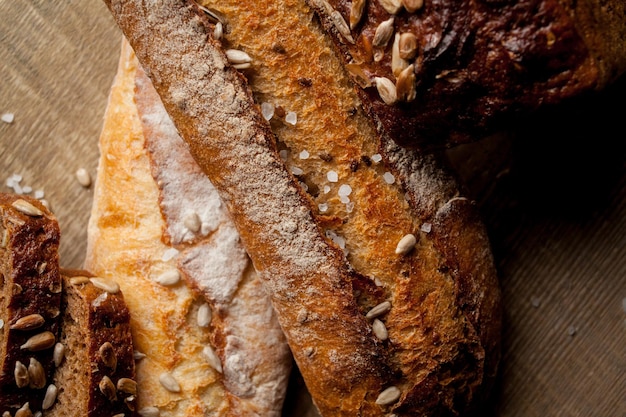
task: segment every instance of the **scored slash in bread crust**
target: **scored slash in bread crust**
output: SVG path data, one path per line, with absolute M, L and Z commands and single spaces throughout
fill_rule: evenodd
M 138 410 L 157 407 L 161 416 L 280 416 L 292 362 L 292 358 L 268 298 L 239 240 L 239 236 L 214 188 L 192 158 L 169 118 L 151 84 L 138 65 L 131 48 L 124 42 L 117 74 L 111 93 L 100 143 L 101 154 L 88 233 L 87 268 L 100 275 L 118 279 L 131 313 L 135 347 L 142 355 L 137 366 L 139 397 Z
M 60 234 L 59 225 L 54 215 L 37 200 L 25 196 L 1 193 L 0 198 L 0 392 L 0 414 L 8 411 L 13 414 L 27 403 L 32 412 L 40 411 L 45 392 L 45 388 L 51 379 L 53 368 L 52 357 L 54 340 L 57 336 L 59 327 L 61 292 L 61 279 L 59 273 L 58 249 Z M 43 384 L 31 382 L 20 388 L 16 384 L 15 371 L 18 360 L 27 369 L 34 359 L 42 366 L 44 377 Z M 23 347 L 33 336 L 49 334 L 53 344 L 46 342 L 44 346 L 29 348 Z M 37 325 L 30 326 L 24 322 L 40 314 L 44 321 L 30 320 Z
M 374 122 L 366 117 L 333 49 L 303 1 L 203 2 L 226 21 L 224 44 L 210 37 L 215 28 L 193 3 L 166 0 L 148 6 L 139 1 L 106 1 L 150 78 L 192 154 L 221 194 L 256 268 L 269 291 L 280 322 L 313 399 L 323 416 L 452 415 L 469 411 L 482 396 L 495 375 L 499 352 L 500 313 L 498 284 L 486 234 L 471 202 L 459 196 L 455 182 L 440 166 L 436 156 L 403 150 L 389 137 L 378 138 Z M 254 59 L 248 80 L 229 63 L 223 48 L 241 48 Z M 258 106 L 267 101 L 298 117 L 265 121 Z M 399 241 L 413 233 L 416 245 L 396 252 Z M 389 301 L 392 307 L 372 320 L 366 314 Z M 337 176 L 351 191 L 336 184 Z
M 136 393 L 132 392 L 135 379 L 135 364 L 130 324 L 130 315 L 122 293 L 118 290 L 105 290 L 93 284 L 90 280 L 94 275 L 86 271 L 76 270 L 62 270 L 63 288 L 61 334 L 58 342 L 63 345 L 63 354 L 59 365 L 56 369 L 53 382 L 57 390 L 56 402 L 44 414 L 50 417 L 67 417 L 74 416 L 97 417 L 106 417 L 118 415 L 136 416 Z
M 601 89 L 613 82 L 626 71 L 626 3 L 622 0 L 530 0 L 508 1 L 401 0 L 309 0 L 332 38 L 338 53 L 360 86 L 358 93 L 371 117 L 378 121 L 382 129 L 400 143 L 422 147 L 451 145 L 478 139 L 486 134 L 505 127 L 521 114 L 526 114 L 542 106 L 558 103 L 575 96 Z M 377 87 L 378 78 L 389 80 L 398 97 L 395 103 L 385 103 Z M 410 64 L 412 100 L 399 98 L 407 89 L 400 72 Z M 389 40 L 380 46 L 375 40 L 376 32 L 390 22 Z M 356 16 L 360 16 L 353 25 L 341 33 L 337 20 L 348 22 Z M 360 15 L 352 10 L 354 4 L 361 4 L 363 9 Z M 414 36 L 411 46 L 403 39 Z

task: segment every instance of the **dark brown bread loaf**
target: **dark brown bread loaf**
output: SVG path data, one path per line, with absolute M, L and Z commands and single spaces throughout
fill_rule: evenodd
M 350 81 L 308 6 L 302 1 L 204 1 L 213 22 L 192 2 L 172 0 L 154 2 L 106 0 L 192 155 L 217 188 L 237 227 L 243 243 L 267 289 L 288 342 L 317 407 L 324 416 L 448 416 L 470 411 L 493 379 L 498 361 L 500 321 L 499 291 L 488 239 L 471 202 L 460 196 L 454 180 L 442 169 L 434 156 L 400 148 L 388 137 L 378 138 L 375 122 L 364 113 Z
M 62 287 L 59 272 L 58 248 L 60 232 L 56 217 L 37 200 L 24 196 L 0 193 L 0 414 L 7 413 L 12 416 L 19 410 L 23 413 L 40 411 L 47 387 L 50 382 L 53 368 L 53 347 L 56 341 L 59 327 L 61 292 Z
M 358 93 L 369 115 L 380 124 L 381 130 L 403 144 L 425 146 L 454 144 L 480 138 L 486 133 L 505 126 L 518 115 L 528 113 L 543 105 L 555 104 L 572 97 L 604 88 L 626 70 L 626 3 L 622 0 L 489 0 L 467 1 L 443 0 L 310 0 L 333 39 L 340 56 L 359 85 Z
M 130 315 L 119 287 L 114 281 L 93 276 L 86 271 L 74 270 L 62 270 L 63 285 L 61 333 L 55 349 L 55 360 L 56 368 L 52 384 L 46 389 L 47 394 L 44 403 L 44 415 L 51 417 L 66 417 L 77 416 L 94 417 L 135 416 L 137 389 L 135 378 L 135 363 L 130 325 Z

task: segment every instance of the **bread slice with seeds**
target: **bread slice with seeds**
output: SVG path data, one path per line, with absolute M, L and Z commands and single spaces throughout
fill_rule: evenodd
M 239 240 L 239 236 L 215 189 L 192 158 L 164 109 L 157 94 L 138 64 L 131 48 L 124 42 L 117 74 L 111 93 L 99 144 L 101 154 L 94 192 L 94 200 L 89 226 L 86 268 L 101 277 L 116 279 L 123 291 L 131 314 L 134 345 L 141 359 L 137 362 L 138 410 L 142 415 L 179 416 L 280 416 L 292 363 L 292 357 L 267 295 Z
M 53 348 L 56 368 L 54 377 L 46 387 L 43 402 L 44 415 L 51 417 L 83 416 L 87 417 L 110 416 L 136 416 L 136 399 L 135 364 L 130 324 L 130 315 L 119 287 L 116 283 L 79 270 L 62 270 L 63 284 L 61 333 L 58 341 Z
M 0 414 L 7 413 L 13 415 L 19 410 L 40 411 L 46 388 L 51 379 L 53 368 L 53 349 L 59 329 L 61 292 L 58 252 L 60 232 L 56 217 L 40 202 L 26 196 L 1 193 L 0 199 Z

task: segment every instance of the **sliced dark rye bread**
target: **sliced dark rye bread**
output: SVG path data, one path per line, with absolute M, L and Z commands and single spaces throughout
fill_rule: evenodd
M 62 314 L 61 331 L 59 342 L 55 348 L 55 361 L 58 366 L 55 373 L 53 384 L 47 391 L 44 415 L 51 417 L 74 416 L 92 417 L 107 416 L 135 416 L 136 394 L 135 367 L 130 326 L 130 315 L 119 287 L 115 282 L 102 278 L 94 277 L 86 271 L 74 270 L 62 270 L 63 281 Z
M 0 415 L 27 415 L 40 409 L 53 369 L 53 349 L 59 329 L 60 307 L 62 286 L 59 272 L 58 249 L 60 237 L 59 225 L 54 215 L 37 200 L 25 196 L 0 193 Z

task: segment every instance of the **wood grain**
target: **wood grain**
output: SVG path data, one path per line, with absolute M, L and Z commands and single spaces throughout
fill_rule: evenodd
M 489 229 L 500 273 L 505 305 L 505 333 L 501 377 L 488 415 L 495 417 L 585 417 L 589 416 L 622 417 L 626 415 L 626 202 L 626 123 L 626 81 L 622 81 L 598 97 L 586 98 L 536 116 L 505 133 L 451 151 L 451 161 L 480 205 Z M 86 168 L 95 179 L 98 154 L 97 145 L 108 95 L 118 59 L 121 36 L 102 1 L 44 1 L 0 0 L 0 114 L 14 113 L 14 123 L 0 122 L 0 191 L 8 192 L 5 181 L 13 172 L 23 175 L 21 184 L 43 190 L 62 227 L 61 262 L 66 267 L 79 268 L 83 263 L 92 190 L 81 186 L 74 175 L 78 168 Z M 289 416 L 312 415 L 308 403 L 288 398 Z M 293 391 L 297 396 L 300 381 L 294 376 Z

